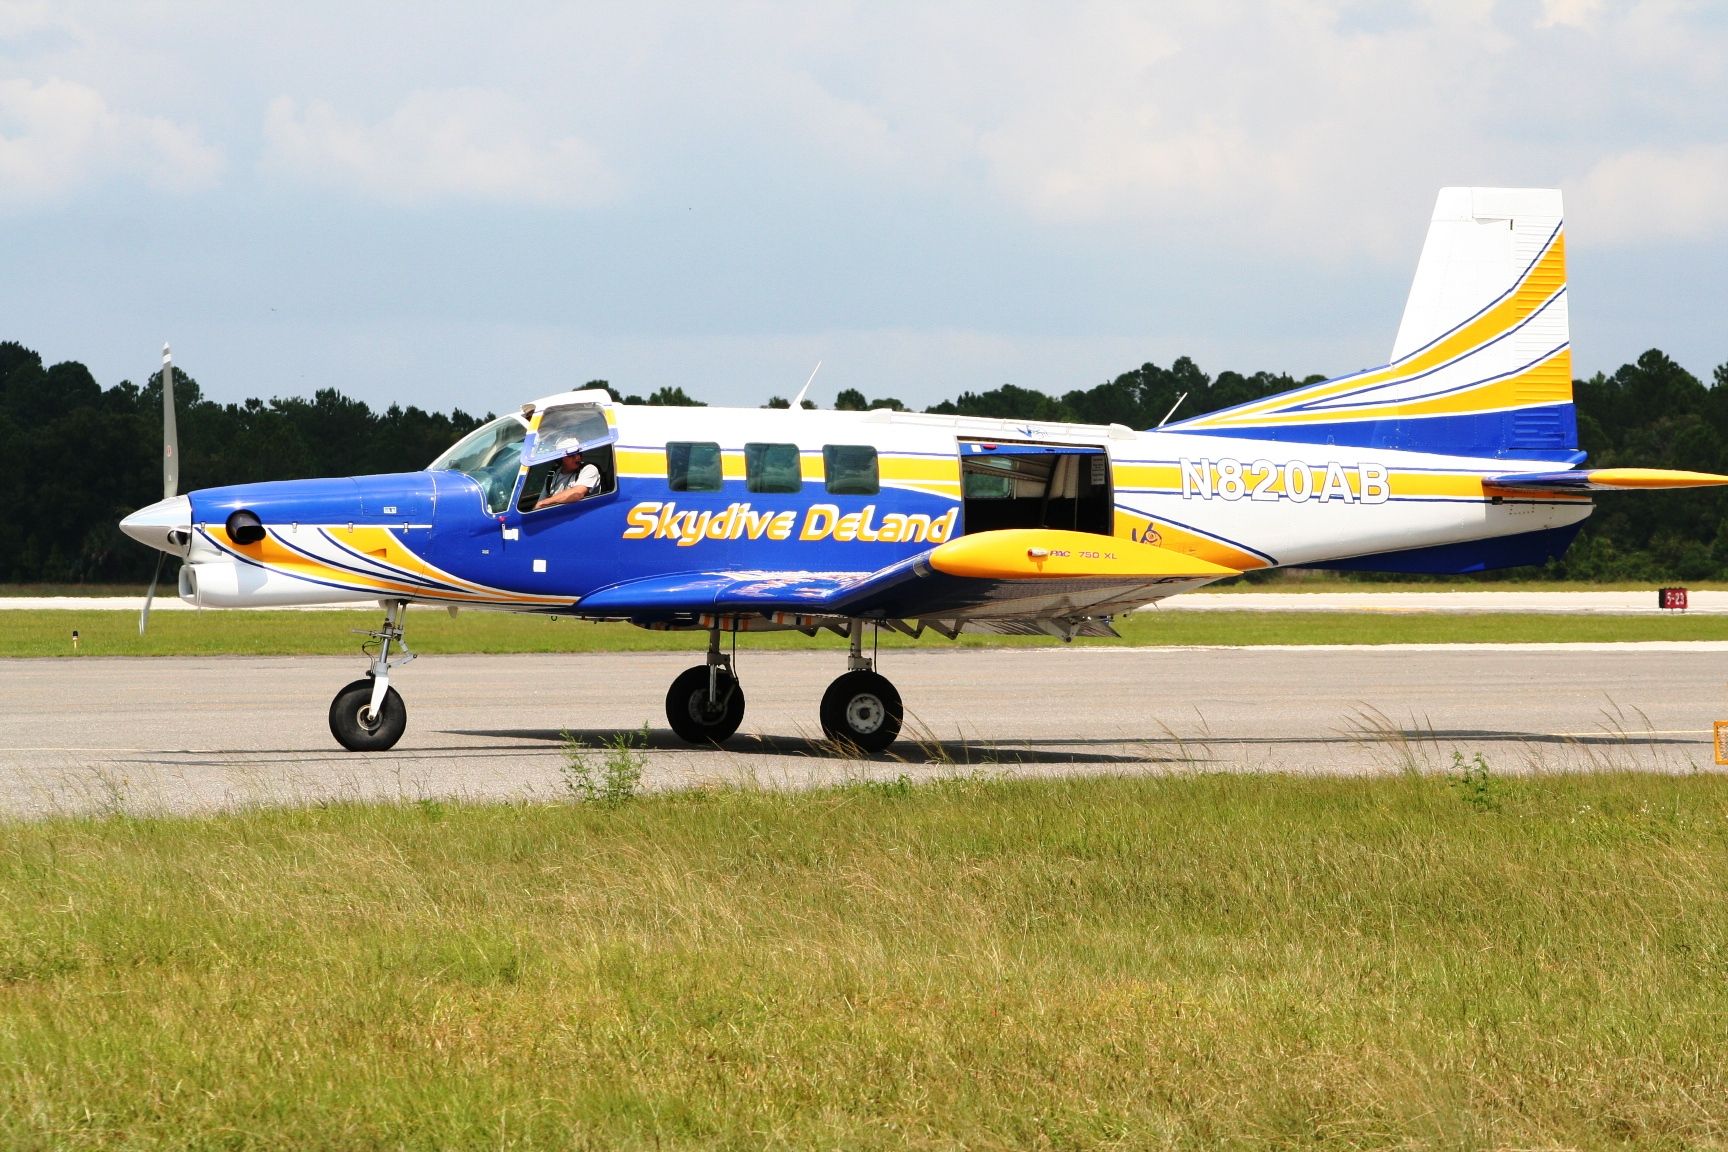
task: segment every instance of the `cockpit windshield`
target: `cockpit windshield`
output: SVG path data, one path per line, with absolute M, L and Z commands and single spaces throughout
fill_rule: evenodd
M 498 418 L 469 434 L 435 460 L 429 467 L 430 471 L 452 470 L 466 474 L 478 482 L 484 494 L 488 511 L 495 514 L 505 510 L 519 471 L 523 444 L 528 429 L 522 417 L 512 414 Z

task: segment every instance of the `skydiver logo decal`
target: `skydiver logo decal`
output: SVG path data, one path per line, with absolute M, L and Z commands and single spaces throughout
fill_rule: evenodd
M 1390 498 L 1389 470 L 1378 462 L 1347 465 L 1336 462 L 1313 464 L 1291 460 L 1282 465 L 1263 459 L 1250 462 L 1229 458 L 1217 460 L 1181 458 L 1179 462 L 1183 498 L 1262 501 L 1384 503 Z
M 674 501 L 635 504 L 627 513 L 623 539 L 674 539 L 681 548 L 706 540 L 789 540 L 796 529 L 800 541 L 924 542 L 941 543 L 951 538 L 959 511 L 957 507 L 941 515 L 886 513 L 879 518 L 874 503 L 856 512 L 842 513 L 836 504 L 815 504 L 805 511 L 801 526 L 795 510 L 756 510 L 748 503 L 733 503 L 720 510 L 680 510 Z

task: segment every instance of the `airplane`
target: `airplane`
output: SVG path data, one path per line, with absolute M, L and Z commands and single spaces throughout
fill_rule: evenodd
M 378 602 L 386 615 L 371 637 L 368 670 L 334 696 L 328 716 L 335 741 L 353 752 L 391 749 L 406 730 L 406 710 L 391 675 L 413 656 L 403 638 L 408 605 L 539 613 L 707 633 L 706 659 L 673 680 L 664 705 L 672 731 L 693 745 L 720 745 L 740 728 L 746 705 L 736 657 L 736 633 L 761 630 L 832 631 L 850 639 L 845 668 L 820 697 L 820 728 L 838 745 L 877 754 L 896 740 L 905 711 L 894 685 L 876 669 L 879 631 L 1110 636 L 1115 615 L 1252 570 L 1289 566 L 1402 573 L 1462 573 L 1543 562 L 1562 553 L 1592 510 L 1592 491 L 1728 485 L 1728 476 L 1649 468 L 1587 469 L 1574 418 L 1562 199 L 1557 189 L 1444 188 L 1439 194 L 1388 364 L 1152 429 L 905 413 L 631 406 L 598 389 L 555 392 L 482 425 L 417 473 L 251 483 L 178 494 L 170 356 L 164 348 L 165 498 L 124 518 L 123 531 L 164 553 L 181 559 L 178 595 L 200 607 L 269 607 Z M 548 501 L 547 480 L 579 460 L 593 490 L 577 501 Z

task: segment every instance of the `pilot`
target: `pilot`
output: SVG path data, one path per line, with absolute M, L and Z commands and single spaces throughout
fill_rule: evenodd
M 580 501 L 597 492 L 601 483 L 599 470 L 593 464 L 585 464 L 579 446 L 567 450 L 557 469 L 547 473 L 544 494 L 536 506 L 541 508 Z

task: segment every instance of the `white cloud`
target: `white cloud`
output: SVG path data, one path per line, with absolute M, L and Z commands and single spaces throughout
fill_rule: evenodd
M 396 203 L 423 203 L 449 198 L 538 205 L 591 206 L 609 201 L 617 192 L 620 180 L 592 146 L 575 135 L 556 135 L 542 127 L 526 104 L 498 91 L 465 88 L 413 92 L 385 119 L 369 124 L 347 117 L 325 102 L 315 100 L 303 108 L 290 97 L 277 97 L 268 107 L 264 129 L 267 165 L 311 182 L 354 189 L 372 197 Z
M 56 27 L 55 16 L 49 5 L 43 0 L 0 0 L 0 40 L 16 38 L 28 34 Z
M 1582 29 L 1590 29 L 1603 11 L 1603 0 L 1542 0 L 1542 12 L 1536 26 L 1540 28 L 1555 27 L 1574 27 Z
M 1568 215 L 1584 227 L 1594 243 L 1626 243 L 1653 240 L 1689 240 L 1718 239 L 1728 235 L 1728 143 L 1710 143 L 1675 149 L 1637 148 L 1607 157 L 1592 166 L 1569 198 Z
M 0 204 L 12 206 L 37 203 L 68 193 L 89 182 L 110 178 L 141 178 L 150 186 L 170 192 L 194 191 L 214 186 L 223 170 L 221 151 L 204 142 L 197 130 L 167 119 L 114 110 L 93 87 L 54 79 L 38 84 L 22 79 L 0 80 Z

